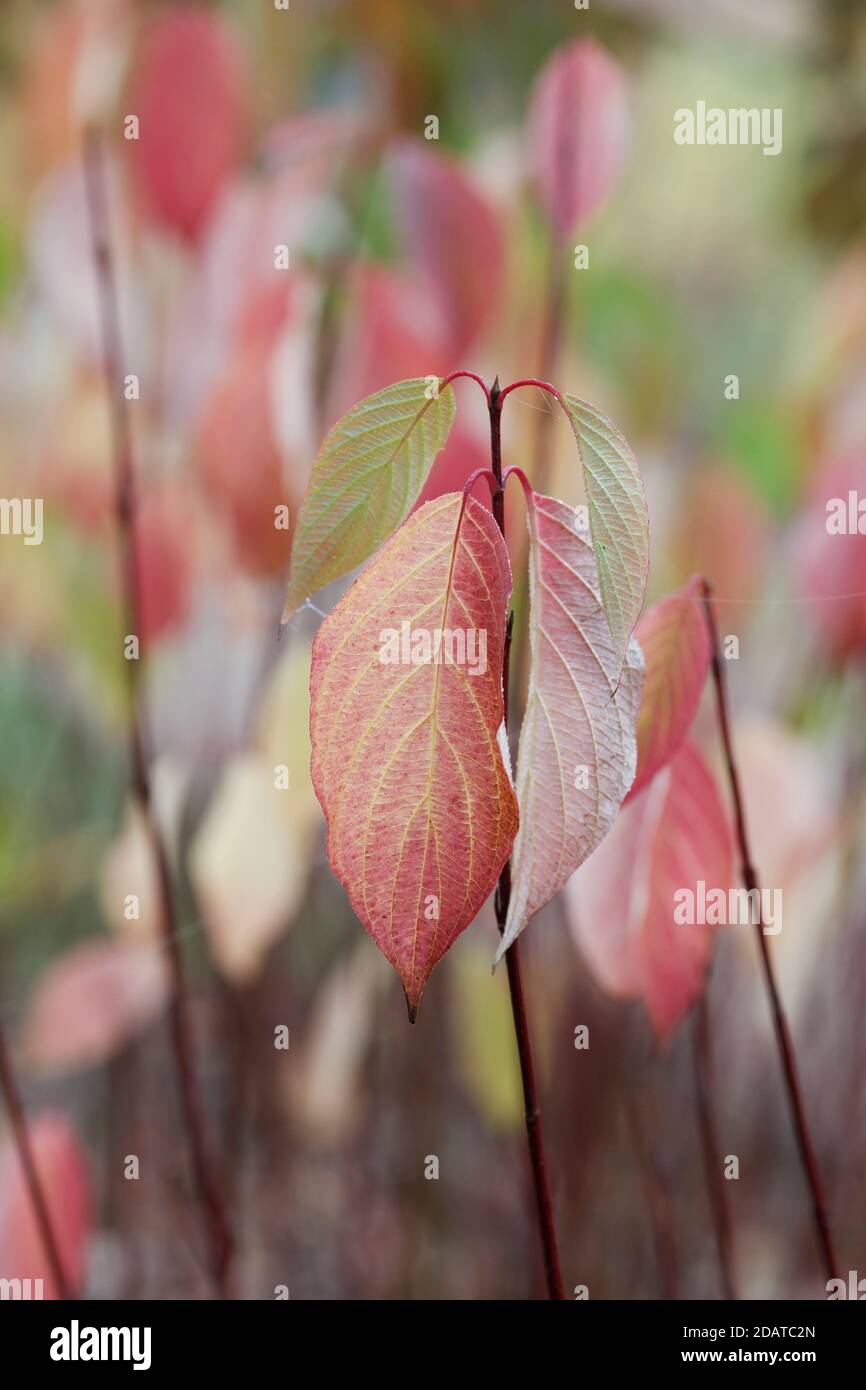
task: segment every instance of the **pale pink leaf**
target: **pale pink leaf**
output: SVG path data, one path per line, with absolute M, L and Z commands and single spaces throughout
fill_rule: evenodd
M 860 499 L 866 496 L 866 458 L 860 453 L 823 462 L 812 483 L 810 504 L 793 533 L 793 549 L 798 589 L 810 602 L 808 610 L 822 646 L 837 660 L 843 661 L 866 651 L 866 516 L 859 511 Z
M 624 663 L 611 635 L 601 600 L 593 546 L 588 529 L 580 529 L 579 514 L 563 502 L 531 492 L 529 497 L 530 563 L 530 672 L 526 712 L 521 730 L 516 782 L 521 821 L 512 858 L 512 888 L 507 918 L 497 961 L 538 909 L 553 898 L 608 831 L 634 778 L 637 755 L 635 729 L 644 663 L 636 639 L 629 641 Z
M 691 923 L 675 921 L 678 891 L 694 893 L 696 910 L 703 880 L 705 895 L 719 889 L 726 894 L 735 882 L 734 854 L 729 819 L 715 780 L 698 750 L 685 742 L 671 762 L 624 808 L 609 835 L 570 883 L 566 895 L 575 936 L 600 986 L 614 996 L 643 999 L 657 1034 L 666 1037 L 701 994 L 710 958 L 713 928 L 701 922 Z
M 616 61 L 592 39 L 578 39 L 553 54 L 540 73 L 531 96 L 529 110 L 529 156 L 537 193 L 557 241 L 566 237 L 606 200 L 621 170 L 625 154 L 628 120 L 625 80 Z
M 503 237 L 495 211 L 456 162 L 411 140 L 398 140 L 391 149 L 385 166 L 394 191 L 397 216 L 411 263 L 426 284 L 442 319 L 450 359 L 456 362 L 477 337 L 495 308 L 503 272 Z
M 699 705 L 711 657 L 709 634 L 702 603 L 701 580 L 694 576 L 682 589 L 653 605 L 639 620 L 636 632 L 647 665 L 637 725 L 638 769 L 629 797 L 634 797 L 674 755 L 685 739 Z
M 22 1050 L 26 1061 L 41 1070 L 66 1071 L 98 1064 L 112 1056 L 156 1018 L 167 1002 L 169 987 L 164 954 L 152 945 L 103 938 L 73 947 L 48 968 L 36 990 L 25 1025 Z

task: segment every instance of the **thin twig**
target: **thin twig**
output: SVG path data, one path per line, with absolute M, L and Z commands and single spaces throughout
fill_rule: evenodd
M 550 1193 L 537 1087 L 518 945 L 515 940 L 506 952 L 506 964 L 524 1096 L 525 1118 L 538 1218 L 539 1232 L 543 1251 L 548 1297 L 553 1300 L 562 1300 L 565 1296 L 560 1266 L 552 1204 Z M 489 402 L 492 470 L 498 486 L 492 497 L 493 514 L 503 538 L 505 533 L 504 494 L 501 453 L 501 412 L 500 391 L 497 377 L 490 391 Z M 495 897 L 496 920 L 501 933 L 504 929 L 511 891 L 511 867 L 509 859 L 502 870 Z M 511 613 L 506 630 L 503 670 L 503 719 L 507 730 L 509 666 L 513 618 Z
M 157 871 L 162 939 L 167 953 L 173 985 L 170 1021 L 175 1065 L 192 1166 L 207 1225 L 212 1273 L 217 1288 L 224 1296 L 232 1246 L 221 1190 L 210 1157 L 205 1133 L 204 1110 L 196 1074 L 188 992 L 177 928 L 170 867 L 155 815 L 143 733 L 143 717 L 139 686 L 139 660 L 126 660 L 131 780 L 134 797 L 139 803 Z M 110 402 L 115 489 L 115 511 L 122 558 L 122 599 L 127 634 L 140 634 L 140 593 L 135 541 L 136 494 L 130 421 L 124 392 L 123 355 L 114 264 L 110 239 L 104 155 L 101 137 L 95 130 L 85 135 L 85 181 L 99 296 L 104 365 Z
M 56 1289 L 62 1299 L 69 1299 L 71 1291 L 64 1269 L 48 1205 L 34 1158 L 21 1097 L 4 1034 L 0 1027 L 0 1086 L 11 1121 L 14 1140 L 21 1168 L 33 1207 L 37 1225 Z
M 829 1225 L 819 1167 L 806 1118 L 793 1045 L 783 1010 L 761 917 L 761 900 L 757 874 L 751 858 L 739 778 L 733 752 L 726 689 L 710 583 L 703 579 L 703 600 L 712 651 L 712 668 L 716 694 L 719 726 L 734 808 L 736 837 L 741 864 L 742 880 L 752 903 L 756 903 L 755 924 L 765 985 L 770 1005 L 778 1050 L 783 1072 L 790 1114 L 804 1174 L 811 1196 L 815 1229 L 828 1279 L 838 1278 L 836 1260 Z
M 708 1003 L 705 995 L 699 1000 L 695 1013 L 692 1047 L 694 1063 L 698 1116 L 708 1196 L 711 1210 L 721 1278 L 725 1298 L 732 1301 L 736 1298 L 732 1270 L 732 1236 L 729 1212 L 721 1166 L 721 1153 L 716 1126 L 713 1102 L 713 1078 L 714 1074 Z

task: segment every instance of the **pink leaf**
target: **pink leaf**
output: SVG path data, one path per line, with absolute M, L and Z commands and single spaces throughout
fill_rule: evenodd
M 192 239 L 198 236 L 241 153 L 246 124 L 245 65 L 236 32 L 210 10 L 187 5 L 156 18 L 149 27 L 134 72 L 128 110 L 139 119 L 139 138 L 128 142 L 135 176 L 152 219 Z
M 863 532 L 858 528 L 861 518 L 856 509 L 857 499 L 866 496 L 866 459 L 856 455 L 824 464 L 812 485 L 812 504 L 796 530 L 794 544 L 798 585 L 801 593 L 814 602 L 811 615 L 821 642 L 834 658 L 841 660 L 866 650 L 866 518 L 862 518 Z M 849 498 L 854 493 L 853 512 Z
M 37 988 L 24 1029 L 23 1049 L 26 1060 L 39 1069 L 65 1071 L 101 1063 L 116 1053 L 158 1015 L 167 1001 L 168 983 L 164 957 L 154 946 L 100 939 L 74 947 L 48 969 Z
M 28 1124 L 28 1131 L 35 1164 L 46 1199 L 64 1273 L 72 1291 L 79 1292 L 84 1282 L 88 1232 L 91 1224 L 91 1198 L 87 1159 L 68 1120 L 58 1112 L 44 1112 Z M 44 1299 L 58 1299 L 61 1295 L 52 1276 L 26 1182 L 13 1144 L 8 1140 L 0 1157 L 0 1277 L 7 1279 L 42 1279 Z
M 744 617 L 743 602 L 753 599 L 759 592 L 773 547 L 773 536 L 764 504 L 747 477 L 734 469 L 707 464 L 695 471 L 686 488 L 672 524 L 671 552 L 676 574 L 684 577 L 697 570 L 712 579 L 716 616 L 722 631 L 736 630 Z
M 379 266 L 362 266 L 353 277 L 347 323 L 338 352 L 329 404 L 329 419 L 336 420 L 360 400 L 400 380 L 431 375 L 445 375 L 450 370 L 452 361 L 430 299 L 416 281 Z
M 213 507 L 223 516 L 229 528 L 237 557 L 244 569 L 256 575 L 280 575 L 286 568 L 291 547 L 291 529 L 275 526 L 277 507 L 287 507 L 290 520 L 294 522 L 295 504 L 301 488 L 290 478 L 276 436 L 269 379 L 270 354 L 266 346 L 238 351 L 207 404 L 203 415 L 198 441 L 199 472 Z
M 557 241 L 562 241 L 607 198 L 623 164 L 628 124 L 625 81 L 617 63 L 592 39 L 578 39 L 554 54 L 539 74 L 529 104 L 529 155 L 537 193 Z
M 711 657 L 710 641 L 702 603 L 700 578 L 693 577 L 684 588 L 655 604 L 639 620 L 636 631 L 647 664 L 637 727 L 638 749 L 638 771 L 628 798 L 634 797 L 677 752 L 688 732 L 698 707 Z
M 677 890 L 688 890 L 700 898 L 699 880 L 703 880 L 707 893 L 714 889 L 728 890 L 734 883 L 734 854 L 729 821 L 715 781 L 699 752 L 687 742 L 648 786 L 623 809 L 610 834 L 567 886 L 573 931 L 600 986 L 617 997 L 642 997 L 657 1034 L 666 1037 L 702 993 L 711 950 L 711 926 L 677 923 L 674 916 Z
M 456 162 L 422 147 L 419 143 L 401 139 L 394 145 L 386 164 L 395 195 L 397 213 L 411 262 L 430 292 L 441 317 L 450 357 L 455 363 L 479 334 L 495 307 L 503 270 L 503 240 L 496 213 Z
M 181 489 L 166 485 L 143 497 L 138 504 L 134 528 L 136 570 L 140 601 L 140 638 L 145 642 L 166 635 L 183 623 L 188 614 L 192 573 L 192 538 L 188 506 L 190 499 Z

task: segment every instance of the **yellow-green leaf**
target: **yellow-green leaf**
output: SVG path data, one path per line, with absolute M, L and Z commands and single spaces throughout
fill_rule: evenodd
M 632 450 L 623 436 L 602 412 L 573 396 L 564 393 L 562 400 L 578 444 L 583 466 L 591 532 L 601 601 L 611 634 L 619 667 L 623 662 L 630 637 L 641 611 L 646 589 L 649 558 L 648 516 L 644 488 Z
M 333 427 L 321 446 L 299 514 L 292 549 L 290 578 L 282 622 L 286 622 L 309 595 L 363 563 L 407 517 L 424 484 L 434 460 L 447 441 L 456 408 L 452 388 L 439 389 L 433 377 L 400 381 L 360 401 Z

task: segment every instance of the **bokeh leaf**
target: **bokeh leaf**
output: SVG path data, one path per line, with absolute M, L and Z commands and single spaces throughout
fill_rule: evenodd
M 238 984 L 246 984 L 256 976 L 269 949 L 288 926 L 301 904 L 306 884 L 308 847 L 292 822 L 288 804 L 293 791 L 280 785 L 272 762 L 256 753 L 246 753 L 234 759 L 226 768 L 213 799 L 190 847 L 189 875 L 201 907 L 215 961 L 225 977 Z
M 614 996 L 643 998 L 657 1035 L 666 1037 L 701 994 L 710 957 L 713 927 L 675 922 L 675 894 L 679 889 L 698 893 L 697 882 L 703 879 L 707 891 L 734 887 L 735 868 L 730 823 L 714 779 L 701 754 L 686 742 L 671 762 L 623 810 L 609 835 L 569 884 L 567 895 L 575 937 L 601 987 Z
M 72 948 L 51 964 L 39 982 L 24 1028 L 23 1053 L 28 1063 L 42 1071 L 67 1071 L 102 1063 L 115 1054 L 159 1015 L 169 996 L 169 983 L 164 954 L 153 945 L 101 938 Z
M 637 725 L 638 769 L 629 797 L 634 797 L 674 755 L 686 737 L 699 705 L 711 657 L 709 634 L 702 605 L 701 580 L 694 576 L 682 589 L 653 605 L 640 619 L 635 631 L 645 658 L 646 670 Z
M 363 925 L 401 976 L 412 1017 L 433 966 L 475 916 L 492 889 L 510 851 L 517 824 L 517 802 L 501 752 L 503 643 L 511 579 L 506 549 L 490 512 L 469 498 L 461 524 L 462 495 L 449 494 L 416 511 L 363 572 L 318 631 L 313 651 L 311 694 L 312 777 L 328 822 L 328 857 Z M 467 654 L 472 633 L 477 643 L 475 664 L 426 660 L 382 662 L 383 644 L 389 633 L 432 638 L 437 630 L 463 633 Z
M 28 1131 L 35 1165 L 45 1195 L 63 1269 L 72 1291 L 80 1293 L 84 1284 L 88 1237 L 91 1224 L 92 1201 L 87 1159 L 75 1132 L 64 1114 L 46 1110 L 28 1123 Z M 14 1146 L 8 1141 L 0 1155 L 0 1269 L 4 1278 L 43 1280 L 42 1298 L 56 1300 L 62 1295 L 53 1278 L 23 1172 Z
M 431 294 L 442 322 L 450 359 L 457 361 L 479 334 L 495 308 L 502 277 L 504 253 L 502 233 L 494 209 L 477 190 L 458 163 L 424 147 L 424 142 L 396 140 L 388 155 L 387 170 L 395 195 L 396 212 L 410 257 Z
M 247 117 L 246 67 L 236 30 L 213 12 L 195 4 L 160 14 L 146 27 L 142 46 L 135 63 L 128 109 L 139 118 L 139 138 L 128 143 L 138 188 L 154 221 L 191 238 L 198 236 L 242 151 Z
M 605 200 L 619 174 L 624 158 L 628 125 L 625 80 L 617 62 L 592 39 L 579 39 L 557 51 L 542 68 L 531 95 L 528 117 L 529 158 L 537 194 L 557 241 L 566 237 Z

